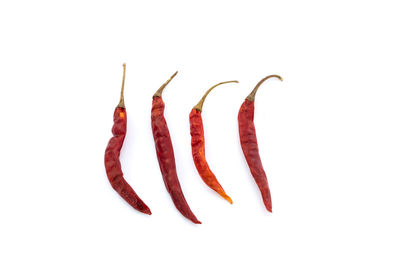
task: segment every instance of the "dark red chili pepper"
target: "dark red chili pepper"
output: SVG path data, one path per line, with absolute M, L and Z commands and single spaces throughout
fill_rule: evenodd
M 202 118 L 201 114 L 204 101 L 208 94 L 216 87 L 222 84 L 229 83 L 238 83 L 238 81 L 227 81 L 215 85 L 208 90 L 206 92 L 197 105 L 194 106 L 189 116 L 190 126 L 192 153 L 193 158 L 194 162 L 199 174 L 203 180 L 209 187 L 215 191 L 225 199 L 232 204 L 233 203 L 231 199 L 225 192 L 221 185 L 219 183 L 216 177 L 209 167 L 205 157 L 205 151 L 204 132 Z
M 165 185 L 176 207 L 181 213 L 184 216 L 196 224 L 202 224 L 195 216 L 188 205 L 184 196 L 177 176 L 174 153 L 169 131 L 164 115 L 164 110 L 165 106 L 161 96 L 164 89 L 170 81 L 174 78 L 177 72 L 171 76 L 171 78 L 160 87 L 153 96 L 151 116 L 151 123 L 158 161 Z
M 121 149 L 126 135 L 127 123 L 126 111 L 124 101 L 124 89 L 126 66 L 127 65 L 123 64 L 124 69 L 122 86 L 121 91 L 120 101 L 114 112 L 114 123 L 112 130 L 113 137 L 110 139 L 105 151 L 105 167 L 108 178 L 114 190 L 134 208 L 142 212 L 150 215 L 151 211 L 143 201 L 139 197 L 132 188 L 126 181 L 123 176 L 123 173 L 121 169 L 121 164 L 119 158 Z
M 277 75 L 270 75 L 261 80 L 255 87 L 251 93 L 247 97 L 241 106 L 238 116 L 240 141 L 242 149 L 247 162 L 251 172 L 261 192 L 264 204 L 268 211 L 272 212 L 272 207 L 271 196 L 267 178 L 265 171 L 264 171 L 259 153 L 256 134 L 254 122 L 253 123 L 254 115 L 254 106 L 255 96 L 258 89 L 263 82 L 270 78 L 276 77 L 282 81 L 281 77 Z

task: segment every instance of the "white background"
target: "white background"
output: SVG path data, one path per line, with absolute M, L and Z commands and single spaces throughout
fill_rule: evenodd
M 0 1 L 0 157 L 1 167 L 0 190 L 0 266 L 362 266 L 399 266 L 400 142 L 399 70 L 400 54 L 398 1 L 230 1 L 18 1 Z M 164 92 L 165 113 L 174 146 L 178 173 L 187 201 L 203 225 L 194 225 L 178 213 L 165 189 L 158 166 L 150 126 L 151 96 L 177 69 L 179 73 Z M 105 147 L 111 135 L 113 111 L 119 100 L 123 61 L 127 63 L 126 98 L 128 117 L 128 134 L 120 157 L 127 180 L 152 210 L 153 216 L 143 215 L 129 206 L 113 191 L 106 177 L 103 161 Z M 238 138 L 237 113 L 243 100 L 261 78 L 270 74 L 280 74 L 285 81 L 270 80 L 260 88 L 256 101 L 255 120 L 261 156 L 270 182 L 274 213 L 268 214 L 242 154 Z M 191 156 L 188 114 L 206 90 L 215 83 L 236 78 L 241 83 L 221 86 L 211 93 L 205 103 L 203 114 L 208 162 L 224 188 L 234 201 L 232 206 L 207 187 L 196 172 Z

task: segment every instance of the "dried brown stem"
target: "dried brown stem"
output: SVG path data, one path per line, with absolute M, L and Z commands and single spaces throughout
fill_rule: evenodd
M 120 101 L 117 107 L 124 108 L 125 108 L 124 97 L 124 89 L 125 81 L 126 69 L 126 65 L 124 62 L 123 67 L 123 74 L 122 85 L 121 90 Z
M 235 80 L 233 81 L 228 81 L 219 83 L 213 86 L 209 89 L 206 92 L 198 103 L 198 104 L 193 107 L 193 109 L 200 110 L 198 111 L 202 112 L 202 108 L 205 100 L 208 94 L 216 87 L 223 84 L 230 83 L 239 83 L 239 82 Z
M 258 83 L 252 91 L 247 97 L 246 99 L 250 101 L 254 101 L 255 100 L 255 96 L 259 87 L 260 87 L 262 83 L 271 78 L 277 78 L 281 80 L 282 81 L 284 80 L 278 75 L 270 75 L 264 78 L 260 81 Z
M 175 76 L 177 75 L 178 71 L 176 71 L 161 87 L 157 90 L 153 96 L 153 98 L 156 97 L 161 97 L 162 93 L 164 89 Z

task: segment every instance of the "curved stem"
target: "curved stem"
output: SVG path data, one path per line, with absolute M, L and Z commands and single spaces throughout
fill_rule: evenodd
M 254 101 L 255 100 L 255 96 L 258 89 L 261 85 L 262 83 L 271 78 L 277 78 L 282 81 L 284 80 L 278 75 L 270 75 L 264 78 L 260 81 L 258 83 L 252 91 L 247 97 L 246 99 L 250 101 Z
M 176 71 L 161 87 L 157 90 L 153 96 L 153 98 L 156 97 L 161 97 L 162 93 L 164 89 L 175 76 L 177 75 L 178 71 Z
M 202 112 L 202 110 L 203 104 L 208 94 L 216 87 L 223 84 L 230 83 L 239 83 L 238 81 L 234 80 L 232 81 L 228 81 L 219 83 L 213 86 L 209 89 L 206 92 L 198 103 L 198 104 L 193 107 L 193 109 L 195 109 L 201 112 Z
M 124 89 L 125 81 L 126 69 L 126 65 L 124 62 L 123 67 L 123 74 L 122 85 L 121 90 L 120 101 L 117 107 L 124 108 L 125 108 L 124 97 Z

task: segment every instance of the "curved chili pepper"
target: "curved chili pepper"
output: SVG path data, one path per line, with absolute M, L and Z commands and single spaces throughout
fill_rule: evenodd
M 238 115 L 239 131 L 241 146 L 245 157 L 251 172 L 261 192 L 264 204 L 268 211 L 272 212 L 272 204 L 270 191 L 266 174 L 263 168 L 258 148 L 255 126 L 253 121 L 254 117 L 254 106 L 255 96 L 258 89 L 263 82 L 270 78 L 276 77 L 282 81 L 281 77 L 277 75 L 270 75 L 261 80 L 255 87 L 251 93 L 247 97 L 241 106 Z
M 156 152 L 160 168 L 166 188 L 170 195 L 174 204 L 181 214 L 196 224 L 201 224 L 191 210 L 187 203 L 181 188 L 177 175 L 174 154 L 171 138 L 166 121 L 164 117 L 164 110 L 165 106 L 161 96 L 164 89 L 170 81 L 174 78 L 177 72 L 171 76 L 169 80 L 160 87 L 153 96 L 151 115 L 151 123 L 153 135 L 155 143 Z
M 208 94 L 216 87 L 222 84 L 231 83 L 238 83 L 238 81 L 227 81 L 215 85 L 208 90 L 206 92 L 197 105 L 194 106 L 189 116 L 190 126 L 191 140 L 192 154 L 194 162 L 199 174 L 203 180 L 209 187 L 215 191 L 230 203 L 233 203 L 231 198 L 227 195 L 214 174 L 211 170 L 206 160 L 205 155 L 204 128 L 203 127 L 202 117 L 201 115 L 203 104 Z
M 126 135 L 127 125 L 127 116 L 124 101 L 124 89 L 126 66 L 124 63 L 123 66 L 124 70 L 123 75 L 123 79 L 121 91 L 120 101 L 114 112 L 114 118 L 113 116 L 114 123 L 112 130 L 113 137 L 110 139 L 105 151 L 105 167 L 108 178 L 114 190 L 134 208 L 141 212 L 151 215 L 151 211 L 144 202 L 143 202 L 124 178 L 119 157 L 122 146 Z

